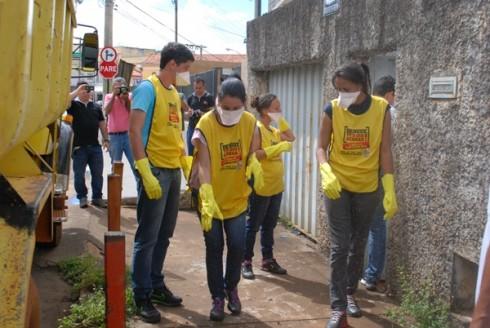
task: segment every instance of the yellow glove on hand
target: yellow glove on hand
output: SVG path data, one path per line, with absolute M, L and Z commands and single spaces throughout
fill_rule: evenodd
M 223 219 L 223 216 L 215 199 L 213 191 L 211 184 L 205 183 L 207 184 L 202 184 L 199 190 L 199 194 L 201 201 L 201 225 L 204 232 L 210 231 L 212 227 L 212 222 L 213 218 Z
M 162 189 L 158 180 L 153 174 L 151 170 L 148 158 L 143 158 L 135 161 L 135 166 L 139 173 L 142 179 L 144 189 L 149 199 L 153 199 L 154 200 L 159 199 L 162 195 Z
M 260 189 L 264 187 L 264 180 L 262 167 L 258 160 L 257 159 L 255 153 L 249 158 L 249 160 L 248 165 L 246 169 L 246 175 L 247 179 L 251 179 L 252 173 L 254 177 L 254 188 L 255 190 Z
M 321 180 L 322 188 L 325 194 L 328 198 L 333 200 L 340 198 L 341 186 L 337 178 L 333 172 L 329 164 L 328 163 L 324 163 L 320 165 Z
M 192 166 L 193 157 L 191 156 L 181 156 L 180 159 L 180 161 L 183 173 L 186 180 L 187 181 L 189 181 L 189 178 Z
M 291 151 L 292 145 L 292 143 L 287 141 L 281 141 L 275 145 L 267 147 L 263 149 L 266 154 L 267 158 L 271 158 L 277 156 L 283 152 L 287 152 Z
M 381 178 L 384 191 L 383 206 L 385 210 L 384 218 L 387 220 L 391 220 L 398 210 L 397 200 L 396 198 L 395 189 L 394 178 L 393 174 L 386 174 Z
M 278 122 L 278 125 L 280 132 L 284 132 L 290 129 L 289 123 L 288 123 L 284 117 L 281 117 Z

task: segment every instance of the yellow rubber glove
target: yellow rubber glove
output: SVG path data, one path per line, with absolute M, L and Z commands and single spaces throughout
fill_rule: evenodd
M 267 158 L 271 158 L 277 156 L 283 152 L 287 152 L 291 151 L 292 145 L 292 143 L 287 141 L 281 141 L 275 145 L 267 147 L 263 149 L 266 154 Z
M 320 165 L 321 180 L 322 188 L 325 194 L 328 198 L 333 200 L 340 198 L 341 187 L 340 183 L 328 163 L 324 163 Z
M 186 180 L 187 181 L 189 181 L 189 176 L 191 171 L 193 158 L 192 156 L 181 156 L 180 159 L 180 161 L 183 173 Z
M 383 205 L 385 212 L 384 218 L 387 220 L 391 220 L 398 210 L 397 200 L 396 198 L 395 189 L 394 178 L 393 174 L 386 174 L 381 178 L 384 191 Z
M 135 166 L 139 173 L 142 179 L 143 185 L 146 193 L 149 199 L 154 199 L 152 200 L 159 199 L 162 195 L 162 189 L 158 180 L 153 174 L 151 170 L 148 158 L 144 158 L 139 160 L 135 161 Z
M 281 117 L 278 122 L 278 125 L 280 132 L 284 132 L 290 129 L 289 123 L 288 123 L 284 117 Z
M 246 169 L 246 175 L 247 179 L 251 179 L 252 175 L 254 176 L 254 188 L 255 190 L 264 188 L 264 180 L 262 167 L 260 163 L 257 159 L 255 153 L 249 158 L 249 160 L 248 165 Z
M 213 191 L 211 184 L 206 183 L 201 185 L 199 190 L 199 194 L 201 201 L 201 225 L 204 232 L 210 231 L 212 227 L 212 222 L 213 218 L 217 218 L 223 220 L 223 216 L 215 199 Z

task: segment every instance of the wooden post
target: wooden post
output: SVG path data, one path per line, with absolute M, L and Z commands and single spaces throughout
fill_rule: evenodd
M 106 300 L 106 328 L 124 328 L 126 319 L 125 314 L 126 295 L 125 294 L 125 235 L 121 232 L 106 232 L 104 238 L 104 263 L 106 288 L 105 292 Z
M 108 177 L 108 224 L 108 231 L 120 231 L 120 215 L 121 199 L 122 181 L 122 177 L 117 174 L 109 174 Z
M 121 178 L 123 177 L 123 173 L 124 163 L 121 161 L 114 161 L 112 165 L 112 173 L 117 174 L 121 176 Z

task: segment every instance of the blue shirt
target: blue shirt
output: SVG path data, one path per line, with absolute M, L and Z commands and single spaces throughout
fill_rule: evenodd
M 143 145 L 147 144 L 152 121 L 155 104 L 155 91 L 153 86 L 151 82 L 146 80 L 139 84 L 137 88 L 133 92 L 132 96 L 131 109 L 134 110 L 138 110 L 142 111 L 146 113 L 145 121 L 142 132 L 142 137 Z

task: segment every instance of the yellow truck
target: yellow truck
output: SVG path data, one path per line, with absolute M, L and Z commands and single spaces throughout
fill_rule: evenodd
M 65 215 L 65 202 L 71 152 L 71 129 L 63 124 L 60 118 L 67 107 L 72 67 L 73 32 L 76 25 L 74 0 L 0 0 L 0 79 L 2 83 L 0 90 L 0 322 L 1 328 L 37 326 L 36 316 L 30 304 L 35 304 L 36 297 L 29 295 L 34 289 L 30 278 L 35 242 L 56 246 L 60 239 L 62 220 Z M 82 49 L 82 61 L 87 69 L 95 70 L 97 66 L 98 42 L 96 33 L 84 35 Z

